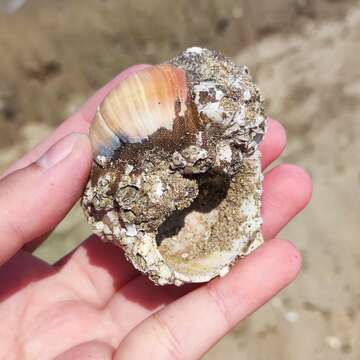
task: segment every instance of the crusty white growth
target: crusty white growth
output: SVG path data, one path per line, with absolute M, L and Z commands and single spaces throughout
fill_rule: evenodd
M 189 48 L 185 51 L 191 53 L 195 53 L 201 55 L 203 51 L 203 49 L 199 47 L 193 47 Z
M 232 159 L 232 151 L 230 145 L 226 142 L 220 142 L 217 146 L 217 150 L 216 152 L 217 156 L 216 161 L 216 165 L 220 165 L 223 162 L 231 163 Z
M 266 128 L 263 98 L 252 80 L 247 68 L 236 65 L 219 53 L 193 46 L 167 64 L 154 67 L 125 82 L 129 89 L 120 87 L 112 91 L 100 107 L 115 130 L 117 141 L 113 140 L 100 121 L 95 122 L 91 131 L 95 146 L 95 158 L 92 175 L 84 193 L 82 204 L 89 223 L 100 237 L 121 247 L 129 261 L 158 285 L 205 282 L 217 276 L 225 276 L 237 259 L 247 255 L 262 244 L 260 206 L 261 208 L 262 178 L 260 155 L 257 147 L 263 136 Z M 160 119 L 162 125 L 151 123 L 155 118 Z M 162 87 L 155 86 L 157 79 L 161 79 Z M 167 87 L 172 90 L 171 96 L 166 96 Z
M 260 198 L 262 191 L 261 185 L 262 177 L 260 162 L 260 154 L 257 150 L 252 156 L 245 159 L 243 163 L 254 171 L 247 180 L 254 184 L 258 184 L 253 192 L 249 193 L 245 199 L 244 197 L 239 205 L 238 216 L 242 221 L 237 238 L 233 239 L 232 245 L 230 249 L 217 254 L 215 263 L 211 254 L 200 261 L 204 264 L 208 264 L 208 268 L 212 270 L 199 273 L 193 275 L 174 270 L 161 253 L 157 245 L 155 234 L 145 233 L 141 234 L 137 234 L 135 225 L 131 224 L 126 226 L 126 229 L 122 231 L 116 213 L 113 211 L 109 212 L 107 217 L 109 226 L 101 222 L 96 222 L 93 218 L 89 217 L 89 222 L 94 225 L 95 231 L 100 235 L 108 233 L 108 240 L 122 246 L 126 256 L 138 270 L 147 273 L 152 280 L 159 285 L 172 284 L 180 285 L 190 282 L 205 282 L 217 276 L 224 276 L 229 270 L 231 265 L 240 257 L 247 255 L 263 243 L 263 239 L 260 230 L 262 222 L 260 211 Z M 212 223 L 203 222 L 196 212 L 189 214 L 185 220 L 190 226 L 201 227 L 205 237 Z M 215 222 L 219 212 L 215 208 L 208 216 Z M 241 181 L 241 173 L 240 176 L 234 181 Z M 248 239 L 252 239 L 250 243 Z
M 238 258 L 246 255 L 255 249 L 263 243 L 263 239 L 260 230 L 262 222 L 260 211 L 260 204 L 258 200 L 262 193 L 261 185 L 254 192 L 249 194 L 248 196 L 240 206 L 239 218 L 244 217 L 245 219 L 241 225 L 241 230 L 238 238 L 234 240 L 230 250 L 219 255 L 217 259 L 217 266 L 208 272 L 191 275 L 175 271 L 169 266 L 159 251 L 156 243 L 156 239 L 146 234 L 138 241 L 128 241 L 125 249 L 125 253 L 138 270 L 148 273 L 151 278 L 160 285 L 172 283 L 178 285 L 189 282 L 205 282 L 217 276 L 223 276 L 229 271 L 230 267 Z M 254 171 L 251 179 L 255 185 L 257 183 L 261 184 L 262 178 L 262 174 L 260 164 L 260 154 L 257 150 L 251 157 L 244 160 Z M 253 239 L 249 245 L 249 238 Z
M 198 84 L 194 86 L 195 102 L 198 105 L 197 108 L 200 114 L 202 113 L 212 120 L 219 123 L 225 122 L 223 116 L 226 110 L 221 108 L 220 102 L 224 96 L 224 92 L 221 90 L 216 88 L 216 83 L 213 81 L 205 81 Z M 214 94 L 213 101 L 202 104 L 200 100 L 200 94 L 206 92 L 210 92 L 211 90 Z

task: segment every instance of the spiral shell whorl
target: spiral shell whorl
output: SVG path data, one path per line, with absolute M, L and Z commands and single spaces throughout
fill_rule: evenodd
M 172 130 L 174 120 L 177 114 L 183 115 L 186 109 L 187 89 L 185 71 L 170 65 L 159 65 L 146 68 L 125 80 L 105 98 L 102 104 L 98 107 L 95 120 L 89 132 L 95 155 L 104 156 L 108 158 L 112 156 L 115 150 L 127 143 L 134 143 L 142 141 L 162 127 L 168 130 Z

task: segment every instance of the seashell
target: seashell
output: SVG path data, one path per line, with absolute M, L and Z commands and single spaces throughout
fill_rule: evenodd
M 140 142 L 162 127 L 171 131 L 173 121 L 177 115 L 183 115 L 186 108 L 187 88 L 185 71 L 170 65 L 160 65 L 147 68 L 122 82 L 120 86 L 109 94 L 97 110 L 96 117 L 90 132 L 90 138 L 96 155 L 110 157 L 116 149 L 127 143 Z
M 146 68 L 124 81 L 107 96 L 99 107 L 90 130 L 90 136 L 94 153 L 94 160 L 91 175 L 82 199 L 82 205 L 86 216 L 94 231 L 103 239 L 122 247 L 128 260 L 158 285 L 208 281 L 217 276 L 224 276 L 238 259 L 250 253 L 263 242 L 260 228 L 262 221 L 260 212 L 262 185 L 262 177 L 259 152 L 257 147 L 265 132 L 266 124 L 263 98 L 252 80 L 247 68 L 235 64 L 219 53 L 202 48 L 190 48 L 167 63 Z

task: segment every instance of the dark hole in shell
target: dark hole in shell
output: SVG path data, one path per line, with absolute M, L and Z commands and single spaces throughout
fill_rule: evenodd
M 193 202 L 188 208 L 172 213 L 159 227 L 156 239 L 158 247 L 160 247 L 163 240 L 172 236 L 176 236 L 185 225 L 185 219 L 187 215 L 194 211 L 201 213 L 208 213 L 219 206 L 222 201 L 226 198 L 230 184 L 231 179 L 225 174 L 209 174 L 205 174 L 186 176 L 190 179 L 194 179 L 198 182 L 199 194 Z

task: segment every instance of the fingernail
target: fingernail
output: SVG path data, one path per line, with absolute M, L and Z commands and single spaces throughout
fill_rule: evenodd
M 85 136 L 82 134 L 73 133 L 68 135 L 61 139 L 57 142 L 44 154 L 41 157 L 36 163 L 41 167 L 45 169 L 48 169 L 54 166 L 69 156 L 72 152 L 77 142 L 78 142 Z

